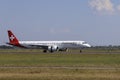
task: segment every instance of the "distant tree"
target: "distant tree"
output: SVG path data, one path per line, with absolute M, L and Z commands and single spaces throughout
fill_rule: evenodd
M 0 49 L 13 49 L 13 47 L 12 46 L 2 45 L 1 44 Z

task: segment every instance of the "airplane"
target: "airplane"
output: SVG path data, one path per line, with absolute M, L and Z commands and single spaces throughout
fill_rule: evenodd
M 15 36 L 11 30 L 8 30 L 8 34 L 9 42 L 6 44 L 12 45 L 17 47 L 26 48 L 39 48 L 43 49 L 43 52 L 47 52 L 48 51 L 52 53 L 52 52 L 57 51 L 65 51 L 70 48 L 79 48 L 80 50 L 80 52 L 82 52 L 81 49 L 85 47 L 91 47 L 91 45 L 84 41 L 19 41 L 16 36 Z

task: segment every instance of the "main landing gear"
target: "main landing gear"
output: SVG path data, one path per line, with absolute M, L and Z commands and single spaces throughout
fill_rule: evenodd
M 44 53 L 48 52 L 46 51 L 48 50 L 43 50 Z
M 47 53 L 47 50 L 43 50 L 44 53 Z M 53 50 L 48 51 L 51 53 L 53 53 Z
M 80 53 L 82 53 L 82 50 L 80 50 Z

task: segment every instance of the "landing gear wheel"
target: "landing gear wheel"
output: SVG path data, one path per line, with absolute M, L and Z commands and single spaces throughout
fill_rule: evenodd
M 48 50 L 43 50 L 44 53 L 48 52 L 46 51 Z
M 53 50 L 51 50 L 50 53 L 53 53 Z
M 80 50 L 80 53 L 82 53 L 82 50 Z

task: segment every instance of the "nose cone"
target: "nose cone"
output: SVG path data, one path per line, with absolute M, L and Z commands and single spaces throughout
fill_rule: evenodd
M 86 46 L 91 47 L 91 45 L 89 44 Z
M 86 44 L 83 46 L 87 47 L 91 47 L 91 45 L 90 44 Z

